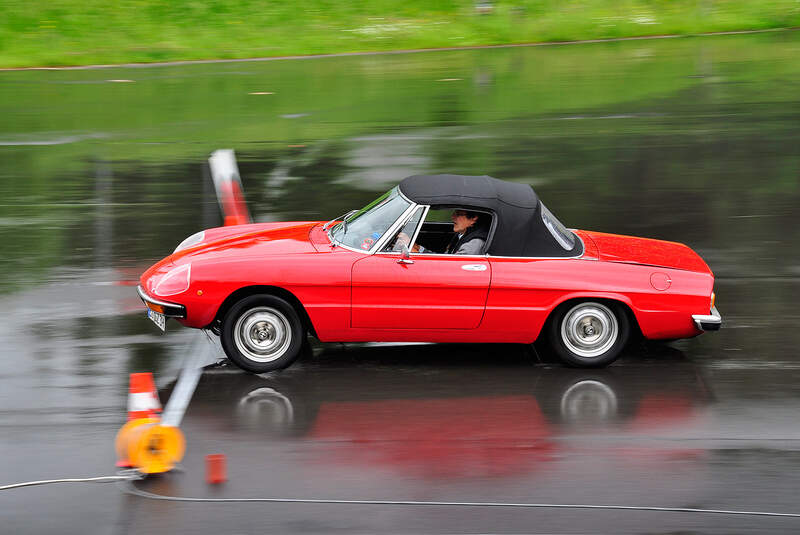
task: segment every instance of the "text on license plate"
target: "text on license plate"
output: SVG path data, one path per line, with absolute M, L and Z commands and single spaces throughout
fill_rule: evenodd
M 165 327 L 166 319 L 164 315 L 158 312 L 154 311 L 150 309 L 147 309 L 147 316 L 163 331 L 165 331 Z

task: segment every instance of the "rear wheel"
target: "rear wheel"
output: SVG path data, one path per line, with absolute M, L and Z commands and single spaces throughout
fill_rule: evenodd
M 577 303 L 571 303 L 558 309 L 552 319 L 549 333 L 550 343 L 557 356 L 567 365 L 575 367 L 600 367 L 609 364 L 618 358 L 628 339 L 630 329 L 627 316 L 621 306 L 614 303 L 604 303 L 593 301 L 584 301 Z
M 225 316 L 222 324 L 221 335 L 222 346 L 230 360 L 242 369 L 255 373 L 262 373 L 288 367 L 299 355 L 305 333 L 302 323 L 293 307 L 283 299 L 270 295 L 254 295 L 243 299 L 234 305 Z

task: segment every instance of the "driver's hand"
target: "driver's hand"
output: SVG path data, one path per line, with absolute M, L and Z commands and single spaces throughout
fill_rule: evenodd
M 404 244 L 407 246 L 410 244 L 410 237 L 406 233 L 402 232 L 398 236 L 397 245 Z M 420 252 L 419 244 L 415 244 L 410 250 L 412 252 Z
M 411 240 L 409 236 L 404 232 L 400 232 L 397 236 L 394 242 L 393 247 L 393 251 L 400 251 L 404 244 L 407 248 L 409 245 Z M 415 244 L 410 250 L 410 252 L 419 252 L 419 245 Z

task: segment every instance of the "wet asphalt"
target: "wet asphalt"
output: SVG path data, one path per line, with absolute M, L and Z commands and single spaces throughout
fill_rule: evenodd
M 164 496 L 206 498 L 255 498 L 635 506 L 759 512 L 796 513 L 794 491 L 800 434 L 793 422 L 800 403 L 795 386 L 798 368 L 765 366 L 699 365 L 680 349 L 662 344 L 634 344 L 617 364 L 604 370 L 582 371 L 538 361 L 535 351 L 517 346 L 401 345 L 316 346 L 288 371 L 255 377 L 224 365 L 211 365 L 203 374 L 181 427 L 189 445 L 178 470 L 135 483 L 138 489 Z M 794 532 L 799 519 L 725 514 L 570 508 L 524 508 L 481 505 L 406 505 L 283 503 L 178 503 L 129 495 L 126 484 L 56 484 L 3 492 L 3 515 L 8 533 L 253 533 L 257 532 L 442 533 L 551 533 Z M 47 395 L 6 409 L 2 445 L 6 481 L 114 474 L 111 442 L 124 410 L 123 385 L 76 379 L 74 384 L 49 384 Z M 225 453 L 229 481 L 213 486 L 205 483 L 204 455 Z M 31 378 L 3 376 L 8 383 L 31 385 Z M 159 390 L 167 400 L 175 382 L 169 379 Z M 175 350 L 188 349 L 192 333 Z

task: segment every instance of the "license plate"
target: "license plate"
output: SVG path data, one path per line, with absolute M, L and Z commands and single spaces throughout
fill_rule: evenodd
M 166 319 L 164 315 L 158 312 L 154 311 L 150 309 L 147 309 L 147 316 L 163 331 L 165 331 L 165 327 Z

